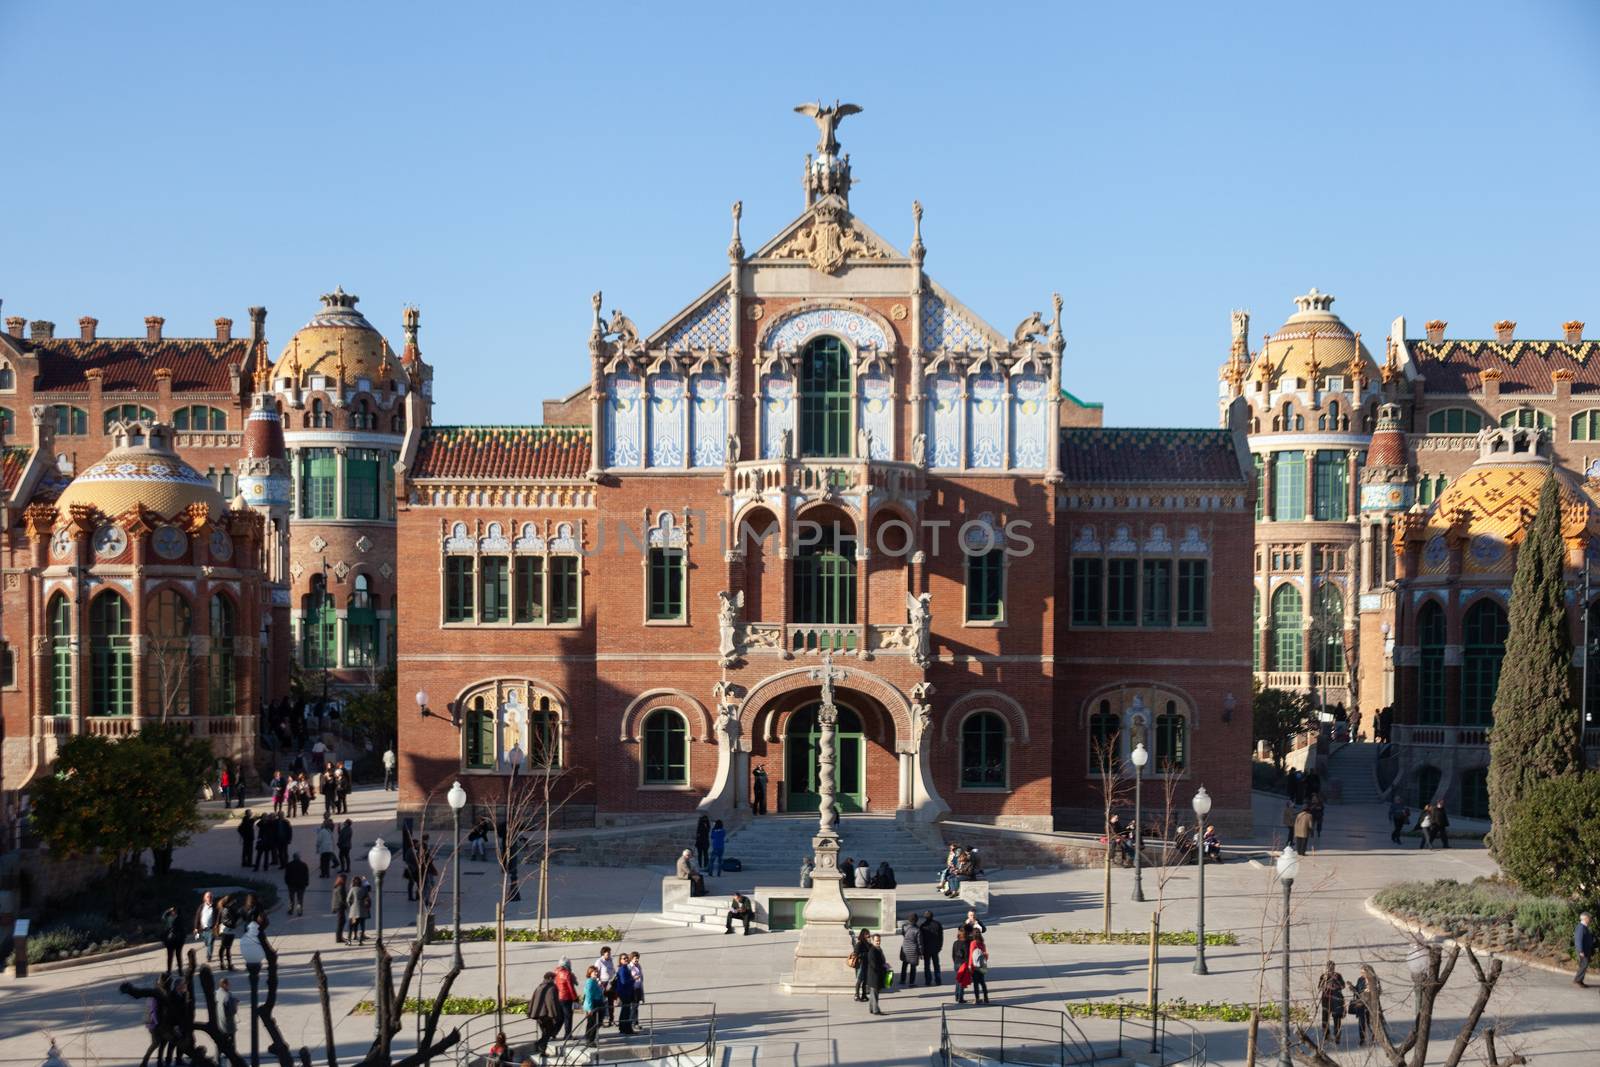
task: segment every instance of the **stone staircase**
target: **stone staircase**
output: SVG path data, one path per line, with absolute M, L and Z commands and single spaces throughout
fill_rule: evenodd
M 874 869 L 886 859 L 900 882 L 932 882 L 944 859 L 945 848 L 935 835 L 896 822 L 892 815 L 857 814 L 840 816 L 838 830 L 841 840 L 841 859 L 867 860 Z M 729 836 L 724 856 L 740 860 L 745 871 L 762 872 L 762 884 L 797 884 L 802 858 L 812 854 L 812 839 L 818 827 L 816 814 L 780 814 L 755 817 Z
M 1381 802 L 1384 798 L 1378 787 L 1376 768 L 1379 746 L 1372 742 L 1351 742 L 1343 745 L 1329 756 L 1325 773 L 1330 784 L 1337 783 L 1336 797 L 1341 804 L 1368 804 Z

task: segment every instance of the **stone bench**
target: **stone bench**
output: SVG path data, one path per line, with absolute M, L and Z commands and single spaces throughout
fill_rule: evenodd
M 692 899 L 692 885 L 688 879 L 674 875 L 663 877 L 661 889 L 662 908 L 664 912 L 670 909 L 676 903 L 687 903 Z
M 889 932 L 897 928 L 896 891 L 885 889 L 864 889 L 848 888 L 843 891 L 850 914 L 850 927 L 855 930 L 864 927 L 879 932 Z M 770 929 L 795 929 L 796 922 L 811 894 L 811 890 L 790 887 L 756 887 L 750 895 L 756 911 L 756 921 Z
M 990 908 L 991 890 L 991 882 L 987 879 L 979 879 L 967 880 L 963 879 L 960 883 L 959 898 L 967 904 L 980 915 L 986 914 Z

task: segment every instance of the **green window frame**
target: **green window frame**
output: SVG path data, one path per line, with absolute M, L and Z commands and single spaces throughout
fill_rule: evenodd
M 208 668 L 208 713 L 214 716 L 235 714 L 237 692 L 233 643 L 236 636 L 236 613 L 232 602 L 225 594 L 217 593 L 211 597 L 209 608 L 210 636 L 211 641 Z
M 1173 565 L 1170 559 L 1146 559 L 1142 561 L 1141 625 L 1148 627 L 1169 627 L 1172 622 L 1172 581 Z
M 1445 719 L 1445 680 L 1444 655 L 1447 633 L 1444 611 L 1436 601 L 1428 600 L 1417 613 L 1417 623 L 1419 654 L 1418 685 L 1418 723 L 1424 725 L 1442 725 Z
M 1507 613 L 1494 600 L 1482 599 L 1470 607 L 1463 618 L 1463 648 L 1460 722 L 1464 726 L 1490 726 L 1493 722 L 1493 710 L 1509 628 Z
M 851 455 L 853 444 L 851 430 L 851 376 L 849 351 L 838 338 L 822 335 L 808 343 L 802 353 L 800 363 L 800 455 L 804 457 L 844 457 Z
M 1522 407 L 1503 413 L 1498 420 L 1502 428 L 1535 428 L 1547 430 L 1553 428 L 1553 419 L 1547 412 L 1531 407 Z
M 1187 559 L 1178 561 L 1177 614 L 1177 626 L 1182 627 L 1206 627 L 1209 623 L 1209 566 L 1206 560 Z
M 1102 623 L 1104 566 L 1101 558 L 1075 557 L 1072 561 L 1071 578 L 1072 582 L 1071 623 L 1075 626 L 1099 627 Z
M 478 559 L 478 622 L 486 624 L 496 624 L 508 622 L 510 618 L 510 564 L 507 556 L 483 556 Z
M 472 556 L 447 556 L 445 562 L 445 623 L 464 623 L 473 621 L 475 617 L 474 606 L 475 573 L 474 560 Z
M 648 593 L 647 618 L 652 621 L 676 621 L 684 618 L 684 594 L 685 554 L 683 549 L 674 547 L 653 547 L 648 550 Z
M 1254 507 L 1254 517 L 1257 522 L 1263 521 L 1265 509 L 1265 456 L 1260 453 L 1252 453 L 1252 460 L 1255 478 L 1256 493 Z
M 227 414 L 220 409 L 206 405 L 192 405 L 176 409 L 173 418 L 173 428 L 182 431 L 221 431 L 227 429 Z
M 129 716 L 133 710 L 133 659 L 131 643 L 131 615 L 127 602 L 116 593 L 104 592 L 91 601 L 89 616 L 90 646 L 90 677 L 89 714 L 93 716 Z
M 550 698 L 541 696 L 539 700 L 539 707 L 529 715 L 529 733 L 528 762 L 531 767 L 542 770 L 550 770 L 561 766 L 561 737 L 559 716 L 550 708 Z
M 73 661 L 71 635 L 73 605 L 64 594 L 58 593 L 52 597 L 47 612 L 51 646 L 51 709 L 55 716 L 72 716 L 74 703 L 73 680 Z
M 1315 461 L 1313 495 L 1314 499 L 1314 517 L 1321 521 L 1344 521 L 1348 515 L 1348 461 L 1345 453 L 1333 450 L 1321 450 L 1316 453 Z
M 549 557 L 548 610 L 549 624 L 568 624 L 578 621 L 581 615 L 580 566 L 580 558 L 574 555 L 555 555 Z
M 337 666 L 337 639 L 338 615 L 332 594 L 327 591 L 324 579 L 318 575 L 312 578 L 311 590 L 303 599 L 301 654 L 302 667 L 324 669 Z
M 1154 764 L 1160 772 L 1181 772 L 1187 768 L 1187 718 L 1177 711 L 1176 702 L 1168 700 L 1165 713 L 1157 716 L 1155 722 L 1155 751 L 1153 755 Z
M 1008 781 L 1006 723 L 999 714 L 989 711 L 977 711 L 963 720 L 961 728 L 961 789 L 1005 789 Z
M 344 662 L 347 667 L 374 667 L 378 665 L 378 631 L 375 603 L 370 590 L 370 580 L 366 574 L 358 574 L 353 577 L 352 591 L 347 603 L 345 622 Z
M 856 582 L 855 537 L 833 526 L 827 529 L 823 537 L 815 543 L 802 546 L 794 562 L 795 621 L 803 624 L 854 625 L 856 616 Z
M 1435 479 L 1429 475 L 1424 475 L 1419 478 L 1417 485 L 1417 498 L 1419 503 L 1424 505 L 1431 504 L 1435 498 Z
M 658 708 L 649 712 L 645 718 L 642 734 L 643 783 L 648 786 L 675 786 L 688 784 L 687 726 L 681 714 L 672 709 Z
M 147 631 L 149 639 L 144 659 L 146 673 L 144 703 L 157 715 L 188 715 L 192 712 L 195 678 L 191 669 L 191 639 L 193 632 L 192 612 L 188 601 L 174 589 L 163 589 L 147 602 Z
M 1456 407 L 1438 410 L 1429 414 L 1427 423 L 1428 433 L 1476 433 L 1483 428 L 1483 419 L 1480 413 L 1470 409 Z
M 1345 669 L 1344 632 L 1344 592 L 1333 582 L 1325 582 L 1317 590 L 1313 607 L 1312 658 L 1312 671 L 1322 673 L 1342 673 Z
M 968 622 L 1002 622 L 1004 615 L 1005 549 L 997 547 L 985 552 L 966 556 L 966 613 Z
M 1120 767 L 1120 756 L 1116 749 L 1121 728 L 1120 718 L 1110 710 L 1109 701 L 1101 701 L 1097 712 L 1090 717 L 1089 730 L 1089 769 L 1091 773 L 1102 771 L 1101 761 L 1110 748 L 1110 763 L 1113 768 Z
M 344 517 L 354 519 L 376 519 L 380 516 L 379 487 L 381 481 L 380 471 L 382 452 L 370 449 L 348 449 L 345 456 L 345 504 Z
M 87 414 L 84 409 L 65 404 L 54 404 L 51 408 L 58 436 L 81 436 L 87 434 Z
M 15 422 L 13 413 L 11 409 L 4 407 L 0 407 L 0 435 L 8 437 L 13 435 Z
M 145 406 L 129 403 L 108 406 L 103 410 L 103 431 L 109 434 L 114 423 L 120 422 L 141 421 L 150 422 L 155 420 L 155 413 Z
M 1138 625 L 1139 613 L 1138 588 L 1139 560 L 1132 558 L 1113 558 L 1106 561 L 1107 571 L 1105 625 L 1111 627 L 1131 627 Z
M 1278 586 L 1272 595 L 1273 633 L 1273 661 L 1270 669 L 1279 672 L 1301 672 L 1304 667 L 1304 644 L 1302 628 L 1303 609 L 1301 595 L 1294 585 L 1286 582 Z
M 1260 588 L 1256 587 L 1253 591 L 1252 602 L 1252 670 L 1259 674 L 1262 670 L 1261 610 L 1262 604 L 1262 596 Z
M 337 505 L 338 456 L 332 448 L 309 448 L 301 451 L 299 468 L 300 498 L 300 518 L 338 518 Z
M 1589 441 L 1600 440 L 1600 409 L 1589 409 L 1575 414 L 1571 419 L 1571 439 L 1575 441 Z
M 1303 521 L 1306 511 L 1305 486 L 1306 464 L 1304 451 L 1294 450 L 1275 453 L 1273 457 L 1274 495 L 1273 517 L 1275 521 Z
M 496 741 L 495 737 L 496 717 L 494 710 L 484 707 L 484 697 L 475 697 L 463 728 L 463 762 L 468 769 L 482 770 L 494 768 L 496 756 Z
M 544 558 L 539 556 L 519 556 L 514 559 L 513 576 L 513 622 L 519 624 L 534 624 L 544 622 L 544 607 L 546 600 L 544 584 L 545 575 Z

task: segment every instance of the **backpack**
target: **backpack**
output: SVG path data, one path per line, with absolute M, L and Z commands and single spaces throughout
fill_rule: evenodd
M 736 858 L 723 859 L 722 868 L 725 872 L 742 872 L 742 862 Z
M 973 967 L 980 971 L 986 971 L 988 966 L 989 961 L 988 956 L 985 950 L 980 949 L 973 954 L 971 962 Z

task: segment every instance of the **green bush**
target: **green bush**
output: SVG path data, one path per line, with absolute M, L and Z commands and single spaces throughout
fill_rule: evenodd
M 1514 915 L 1514 926 L 1520 932 L 1539 941 L 1564 945 L 1570 940 L 1581 909 L 1574 903 L 1556 898 L 1534 898 L 1523 901 L 1517 905 Z
M 1449 880 L 1403 883 L 1385 888 L 1375 895 L 1373 902 L 1384 911 L 1442 930 L 1449 936 L 1469 941 L 1481 948 L 1531 951 L 1565 959 L 1570 955 L 1571 935 L 1580 906 L 1562 898 L 1531 895 L 1511 882 L 1498 878 L 1481 878 L 1466 884 Z
M 1248 1022 L 1253 1008 L 1258 1008 L 1263 1021 L 1279 1019 L 1282 1015 L 1276 1003 L 1263 1003 L 1258 1006 L 1241 1002 L 1188 1002 L 1181 997 L 1174 1000 L 1159 1003 L 1159 1011 L 1168 1017 L 1193 1021 Z M 1151 1017 L 1147 1003 L 1128 1001 L 1069 1001 L 1065 1005 L 1071 1014 L 1110 1019 L 1118 1018 L 1147 1019 Z M 1303 1007 L 1292 1005 L 1290 1010 L 1291 1020 L 1299 1022 L 1308 1021 L 1309 1015 Z
M 1149 945 L 1149 932 L 1133 931 L 1115 931 L 1108 935 L 1100 931 L 1084 930 L 1069 930 L 1065 931 L 1039 931 L 1030 935 L 1033 942 L 1043 944 L 1098 945 Z M 1194 946 L 1198 940 L 1195 930 L 1169 930 L 1159 933 L 1159 944 L 1169 946 Z M 1207 946 L 1236 946 L 1239 942 L 1236 934 L 1230 931 L 1206 933 Z
M 494 997 L 475 997 L 453 996 L 445 999 L 442 1015 L 474 1016 L 486 1014 L 496 1010 Z M 403 1014 L 410 1015 L 431 1011 L 433 1006 L 433 999 L 408 998 L 403 1005 Z M 519 997 L 508 997 L 504 1005 L 504 1011 L 510 1015 L 520 1015 L 526 1011 L 528 999 Z M 362 1000 L 353 1008 L 353 1014 L 370 1015 L 374 1013 L 374 1003 L 370 1000 Z
M 522 927 L 508 927 L 505 932 L 506 942 L 613 942 L 623 938 L 623 931 L 613 926 L 591 928 L 576 928 L 554 927 L 542 933 L 535 929 Z M 492 926 L 462 927 L 462 943 L 495 941 L 496 929 Z M 431 938 L 432 942 L 450 942 L 454 940 L 454 928 L 436 927 Z
M 1517 805 L 1509 822 L 1495 834 L 1497 856 L 1507 874 L 1533 895 L 1593 900 L 1600 894 L 1600 774 L 1552 778 L 1535 784 Z

